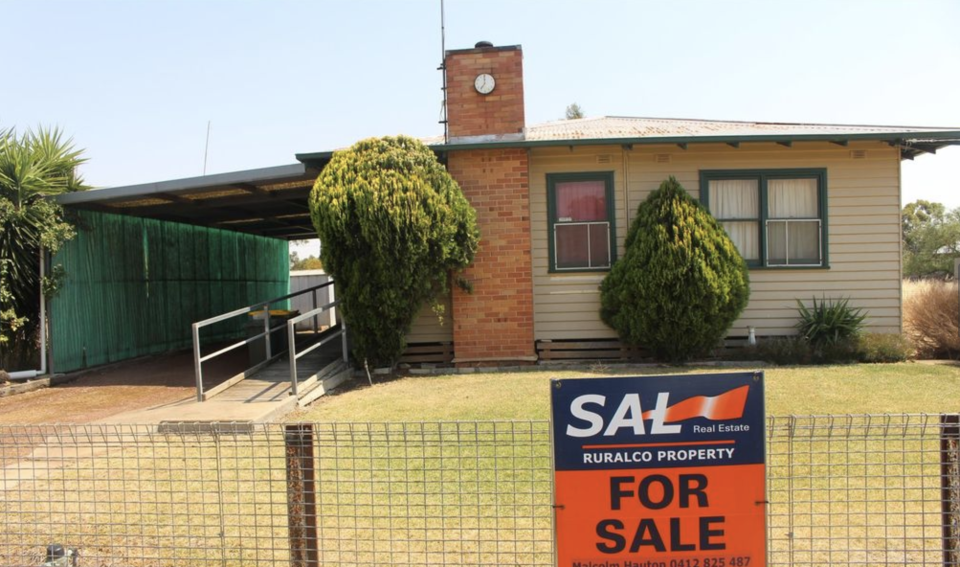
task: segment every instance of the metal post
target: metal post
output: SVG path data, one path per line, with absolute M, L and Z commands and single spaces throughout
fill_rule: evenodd
M 285 426 L 286 463 L 288 508 L 288 526 L 292 567 L 318 567 L 318 541 L 314 452 L 314 433 L 312 424 L 294 424 Z
M 318 306 L 318 290 L 314 289 L 312 292 L 312 310 L 316 310 Z M 319 314 L 315 314 L 313 318 L 313 329 L 315 336 L 318 332 L 318 324 Z
M 327 303 L 334 303 L 336 300 L 335 283 L 331 283 L 327 288 Z M 337 310 L 336 306 L 330 308 L 329 322 L 330 320 L 329 327 L 332 328 L 337 324 Z
M 960 564 L 960 414 L 945 414 L 940 416 L 940 465 L 942 522 L 943 567 L 954 567 Z
M 264 307 L 264 332 L 266 333 L 264 338 L 265 342 L 265 360 L 269 360 L 272 356 L 271 346 L 270 317 L 270 305 L 266 304 Z
M 349 362 L 348 352 L 347 329 L 345 320 L 341 321 L 342 331 L 342 354 L 344 362 Z
M 45 251 L 41 245 L 39 252 L 40 292 L 40 302 L 39 306 L 40 310 L 40 368 L 39 372 L 42 376 L 47 373 L 47 339 L 46 298 L 43 289 L 43 281 L 45 277 Z
M 292 392 L 295 397 L 299 399 L 297 368 L 297 361 L 295 339 L 295 323 L 292 321 L 287 321 L 288 345 L 289 369 Z
M 195 379 L 196 379 L 197 401 L 199 402 L 203 402 L 202 363 L 201 360 L 199 332 L 199 327 L 198 323 L 192 323 L 192 333 L 194 357 Z

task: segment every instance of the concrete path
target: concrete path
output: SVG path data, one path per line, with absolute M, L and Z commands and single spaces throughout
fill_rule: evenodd
M 263 380 L 253 377 L 244 380 L 234 385 L 210 400 L 198 402 L 194 399 L 188 399 L 147 408 L 120 413 L 98 421 L 96 423 L 158 424 L 163 422 L 208 421 L 222 421 L 269 422 L 283 417 L 297 406 L 297 400 L 293 395 L 288 383 Z
M 0 463 L 13 462 L 7 466 L 0 467 L 0 492 L 13 489 L 25 482 L 42 479 L 55 471 L 73 466 L 82 459 L 98 458 L 123 449 L 125 442 L 136 442 L 136 437 L 166 428 L 188 432 L 229 429 L 242 432 L 251 429 L 253 424 L 278 420 L 297 407 L 299 401 L 291 394 L 289 383 L 253 378 L 249 378 L 236 384 L 211 400 L 200 403 L 193 398 L 120 413 L 76 428 L 82 438 L 64 440 L 54 436 L 36 445 L 32 451 L 18 458 L 11 455 L 0 459 Z M 68 425 L 66 431 L 73 431 Z
M 42 430 L 32 433 L 37 439 L 0 443 L 0 492 L 14 489 L 25 482 L 42 479 L 55 471 L 72 466 L 79 460 L 102 457 L 123 448 L 124 443 L 135 442 L 138 435 L 156 431 L 208 432 L 213 430 L 243 432 L 253 429 L 253 424 L 280 420 L 301 404 L 317 398 L 349 377 L 351 370 L 340 361 L 341 353 L 339 341 L 324 345 L 298 360 L 298 379 L 302 383 L 300 400 L 292 394 L 288 363 L 285 357 L 264 368 L 252 377 L 244 379 L 204 402 L 197 402 L 194 397 L 161 403 L 157 405 L 124 411 L 87 422 L 95 425 L 78 425 L 75 433 L 83 438 L 63 441 L 55 432 L 56 426 L 34 426 Z M 65 426 L 63 432 L 75 432 L 71 426 Z M 43 432 L 45 427 L 50 428 L 50 433 Z
M 204 402 L 198 402 L 193 398 L 120 413 L 98 421 L 95 423 L 155 424 L 185 422 L 237 422 L 258 423 L 271 422 L 281 419 L 298 406 L 298 400 L 293 394 L 290 383 L 288 363 L 285 356 L 256 373 L 253 377 L 244 379 Z M 298 379 L 303 381 L 338 360 L 340 355 L 339 345 L 329 345 L 310 353 L 298 361 Z

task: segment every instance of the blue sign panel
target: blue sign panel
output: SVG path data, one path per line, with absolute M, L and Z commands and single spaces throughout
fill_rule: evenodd
M 580 470 L 708 466 L 722 464 L 751 464 L 764 462 L 764 400 L 762 372 L 703 375 L 659 376 L 556 380 L 552 381 L 552 403 L 556 470 Z

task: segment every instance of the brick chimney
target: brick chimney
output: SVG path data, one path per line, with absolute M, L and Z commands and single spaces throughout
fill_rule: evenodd
M 488 42 L 480 42 L 472 49 L 446 51 L 445 60 L 448 137 L 452 143 L 500 139 L 505 140 L 522 139 L 525 124 L 523 90 L 522 61 L 522 51 L 520 45 L 495 47 Z
M 524 127 L 522 52 L 519 46 L 497 47 L 483 41 L 471 49 L 447 51 L 446 60 L 448 138 L 447 155 L 448 169 L 476 211 L 481 235 L 480 247 L 472 265 L 463 274 L 474 285 L 472 294 L 454 288 L 452 310 L 455 362 L 458 366 L 481 366 L 491 364 L 528 364 L 537 361 L 534 336 L 528 157 L 526 149 L 515 147 L 456 149 L 457 144 L 522 140 Z

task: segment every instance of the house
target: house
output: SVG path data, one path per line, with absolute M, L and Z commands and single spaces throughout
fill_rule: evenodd
M 475 48 L 448 51 L 445 58 L 446 135 L 430 142 L 477 211 L 483 239 L 476 259 L 465 275 L 474 285 L 474 293 L 452 292 L 448 323 L 441 326 L 426 312 L 417 320 L 409 342 L 452 343 L 455 363 L 466 365 L 534 363 L 539 351 L 571 340 L 589 351 L 590 341 L 605 348 L 617 335 L 599 319 L 599 283 L 623 249 L 624 236 L 639 203 L 672 174 L 721 221 L 750 265 L 752 294 L 747 308 L 730 333 L 744 337 L 751 327 L 759 337 L 793 334 L 797 299 L 845 297 L 868 314 L 866 326 L 872 332 L 897 333 L 901 331 L 900 160 L 960 143 L 960 129 L 604 117 L 525 125 L 521 47 L 478 44 Z M 296 155 L 300 164 L 62 196 L 64 205 L 255 234 L 257 238 L 292 239 L 312 234 L 305 203 L 312 180 L 332 156 L 332 151 Z

